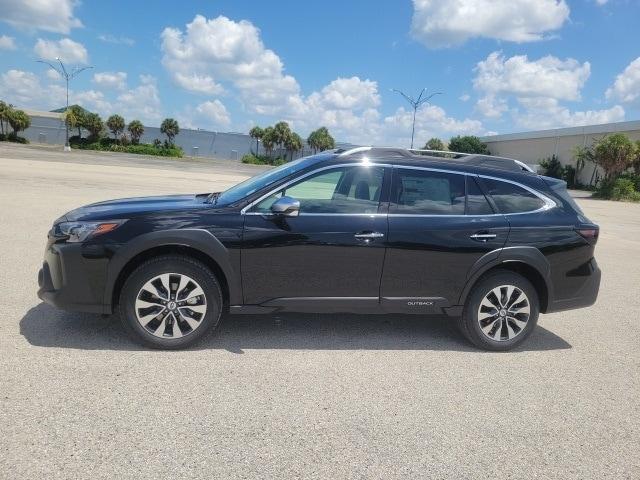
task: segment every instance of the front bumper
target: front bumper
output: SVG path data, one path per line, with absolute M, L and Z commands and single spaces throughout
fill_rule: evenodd
M 566 310 L 584 308 L 593 305 L 596 301 L 598 296 L 601 279 L 601 271 L 598 266 L 594 257 L 589 263 L 590 274 L 584 277 L 584 282 L 571 298 L 551 301 L 545 313 L 557 312 Z
M 39 298 L 45 302 L 63 310 L 77 311 L 106 314 L 111 313 L 111 306 L 104 303 L 104 283 L 106 276 L 106 270 L 107 258 L 95 254 L 95 247 L 80 244 L 60 243 L 54 243 L 50 241 L 47 246 L 42 267 L 38 274 L 39 289 L 37 293 Z

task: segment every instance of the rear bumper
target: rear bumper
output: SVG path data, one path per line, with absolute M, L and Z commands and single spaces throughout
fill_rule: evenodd
M 110 313 L 110 307 L 102 302 L 103 294 L 104 263 L 99 260 L 87 258 L 83 253 L 81 244 L 62 244 L 49 244 L 44 257 L 43 265 L 38 274 L 38 282 L 39 288 L 37 294 L 40 299 L 49 304 L 64 310 L 97 313 Z
M 593 259 L 589 262 L 591 273 L 584 277 L 584 281 L 577 293 L 570 298 L 551 301 L 545 313 L 548 313 L 581 308 L 588 307 L 594 304 L 597 299 L 599 291 L 601 279 L 601 271 L 598 266 L 596 261 Z

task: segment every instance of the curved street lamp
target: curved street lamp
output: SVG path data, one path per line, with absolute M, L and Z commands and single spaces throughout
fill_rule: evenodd
M 426 87 L 421 91 L 419 96 L 415 99 L 409 96 L 403 92 L 396 89 L 391 90 L 398 93 L 404 97 L 413 108 L 413 121 L 412 125 L 411 146 L 410 148 L 413 149 L 415 128 L 416 113 L 419 108 L 426 103 L 429 103 L 429 100 L 436 95 L 443 93 L 437 92 L 423 98 L 426 91 Z
M 46 64 L 64 78 L 66 83 L 66 101 L 65 114 L 67 113 L 69 106 L 69 82 L 80 73 L 85 70 L 93 68 L 92 66 L 82 67 L 74 67 L 69 73 L 60 58 L 56 56 L 56 60 L 60 63 L 60 67 L 54 66 L 53 64 L 43 60 L 39 60 L 36 62 Z M 64 151 L 70 151 L 69 138 L 69 126 L 67 121 L 65 119 L 66 133 Z

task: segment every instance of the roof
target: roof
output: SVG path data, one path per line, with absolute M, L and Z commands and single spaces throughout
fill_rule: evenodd
M 335 158 L 341 160 L 351 159 L 356 161 L 360 161 L 365 158 L 371 160 L 383 160 L 394 164 L 416 166 L 427 166 L 464 171 L 469 171 L 470 167 L 484 171 L 497 171 L 528 175 L 535 175 L 534 169 L 515 159 L 485 155 L 444 151 L 422 150 L 411 150 L 388 147 L 359 147 L 348 150 L 335 150 Z
M 588 135 L 601 135 L 611 133 L 640 130 L 640 120 L 631 121 L 573 127 L 513 133 L 481 137 L 481 142 L 490 143 L 504 141 L 526 140 L 540 138 L 551 138 L 567 136 Z

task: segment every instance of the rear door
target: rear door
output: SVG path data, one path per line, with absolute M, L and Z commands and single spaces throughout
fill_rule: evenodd
M 496 214 L 480 188 L 475 176 L 462 173 L 412 167 L 394 167 L 389 212 L 389 229 L 386 254 L 381 285 L 381 302 L 386 310 L 416 313 L 440 312 L 441 307 L 456 304 L 471 268 L 483 255 L 503 247 L 510 229 L 504 215 Z

